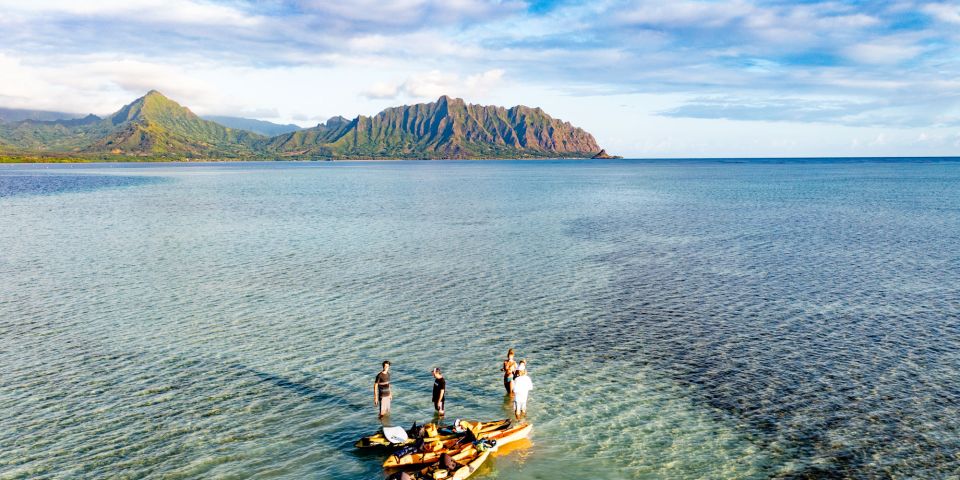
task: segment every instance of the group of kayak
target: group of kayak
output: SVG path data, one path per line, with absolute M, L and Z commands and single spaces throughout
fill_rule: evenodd
M 360 439 L 355 444 L 357 448 L 377 448 L 393 451 L 383 464 L 390 480 L 438 480 L 442 479 L 461 480 L 469 477 L 500 447 L 529 436 L 532 426 L 525 422 L 515 424 L 509 419 L 489 422 L 472 422 L 457 420 L 453 425 L 443 426 L 431 423 L 419 426 L 415 423 L 410 429 L 384 426 L 378 433 Z M 525 359 L 517 362 L 511 348 L 502 366 L 504 388 L 513 402 L 514 414 L 518 422 L 526 415 L 528 397 L 533 385 L 527 373 Z M 376 375 L 373 386 L 374 404 L 378 410 L 378 417 L 383 421 L 389 415 L 394 394 L 390 381 L 390 361 L 383 361 L 381 371 Z M 432 401 L 438 418 L 442 419 L 445 413 L 446 395 L 446 380 L 437 366 L 432 371 L 434 382 Z
M 451 426 L 441 427 L 431 423 L 419 426 L 415 423 L 409 430 L 398 427 L 383 427 L 380 432 L 362 438 L 354 444 L 358 448 L 376 448 L 393 451 L 383 464 L 391 480 L 460 480 L 468 478 L 486 461 L 490 454 L 502 446 L 528 437 L 532 429 L 532 425 L 525 423 L 514 424 L 508 419 L 489 422 L 471 422 L 458 420 Z

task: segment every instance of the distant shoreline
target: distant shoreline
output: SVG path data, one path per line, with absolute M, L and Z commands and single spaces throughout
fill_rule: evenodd
M 534 157 L 434 158 L 338 158 L 334 159 L 272 158 L 188 158 L 112 156 L 100 157 L 41 156 L 0 154 L 0 165 L 31 164 L 133 164 L 172 163 L 210 164 L 231 163 L 322 163 L 355 162 L 373 163 L 382 162 L 439 161 L 464 161 L 469 162 L 522 160 L 527 161 L 589 160 L 601 161 L 610 159 L 595 159 L 588 157 Z M 833 156 L 811 157 L 630 157 L 617 159 L 633 161 L 662 162 L 702 162 L 735 164 L 740 163 L 783 163 L 829 161 L 844 162 L 865 162 L 876 161 L 888 163 L 907 161 L 933 161 L 960 162 L 960 155 L 955 156 Z
M 161 158 L 152 157 L 134 158 L 124 156 L 107 158 L 99 157 L 95 158 L 75 157 L 40 157 L 9 155 L 0 155 L 0 164 L 26 164 L 30 163 L 43 164 L 70 163 L 221 163 L 272 162 L 310 163 L 333 162 L 386 162 L 409 161 L 487 161 L 510 160 L 591 160 L 591 157 L 523 157 L 519 158 L 497 157 L 471 158 L 349 158 L 324 159 L 274 158 Z
M 78 119 L 47 121 L 24 120 L 11 123 L 0 120 L 0 162 L 35 163 L 104 161 L 141 162 L 174 161 L 383 160 L 426 159 L 575 158 L 608 156 L 589 132 L 548 115 L 541 109 L 519 105 L 510 108 L 469 104 L 462 99 L 442 95 L 437 101 L 389 108 L 372 117 L 360 115 L 351 121 L 338 115 L 317 126 L 269 136 L 230 127 L 200 117 L 154 89 L 105 118 L 91 114 Z

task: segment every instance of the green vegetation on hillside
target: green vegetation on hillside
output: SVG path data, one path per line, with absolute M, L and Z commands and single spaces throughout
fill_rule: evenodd
M 202 116 L 203 119 L 215 122 L 230 128 L 250 131 L 265 136 L 271 137 L 299 130 L 303 127 L 292 124 L 279 124 L 267 121 L 246 118 L 214 115 Z
M 462 100 L 443 96 L 435 102 L 390 108 L 372 117 L 360 116 L 352 120 L 335 116 L 323 124 L 269 138 L 246 130 L 229 128 L 202 118 L 156 91 L 152 91 L 104 119 L 91 115 L 80 119 L 49 121 L 25 121 L 0 123 L 0 150 L 7 162 L 19 158 L 35 161 L 60 161 L 65 158 L 149 161 L 207 159 L 235 160 L 276 159 L 431 159 L 591 157 L 601 150 L 589 133 L 568 123 L 552 118 L 540 109 L 521 106 L 510 108 L 467 104 Z
M 67 120 L 80 118 L 84 116 L 72 113 L 41 110 L 9 108 L 0 107 L 0 123 L 5 122 L 16 122 L 25 120 L 44 121 Z
M 284 156 L 307 158 L 314 156 L 340 158 L 509 158 L 590 157 L 600 150 L 592 136 L 583 130 L 551 117 L 539 109 L 520 106 L 509 108 L 466 104 L 463 100 L 443 96 L 437 102 L 390 108 L 372 117 L 361 116 L 349 122 L 338 116 L 334 122 L 276 137 L 268 141 L 268 149 Z
M 85 148 L 86 152 L 128 153 L 144 155 L 162 155 L 169 154 L 191 157 L 213 156 L 242 158 L 256 155 L 256 145 L 266 138 L 248 131 L 230 129 L 214 122 L 201 119 L 192 112 L 155 91 L 151 92 L 126 106 L 106 120 L 115 127 L 109 134 Z

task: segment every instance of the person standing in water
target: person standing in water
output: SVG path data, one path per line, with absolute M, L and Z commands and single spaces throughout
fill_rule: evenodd
M 512 396 L 513 396 L 512 382 L 515 376 L 517 368 L 517 364 L 514 358 L 514 351 L 512 348 L 508 350 L 507 359 L 503 361 L 503 365 L 501 370 L 504 374 L 503 382 L 506 392 Z
M 445 415 L 446 382 L 439 367 L 433 369 L 434 382 L 432 399 L 436 411 L 441 418 Z
M 514 397 L 514 411 L 517 419 L 526 415 L 527 403 L 529 393 L 533 388 L 532 381 L 526 372 L 526 360 L 521 360 L 517 368 L 517 377 L 513 380 L 512 385 Z
M 374 385 L 374 405 L 379 407 L 379 413 L 378 418 L 382 419 L 385 415 L 389 415 L 391 406 L 392 394 L 390 386 L 390 376 L 389 372 L 391 363 L 385 360 L 382 364 L 382 371 L 376 375 Z

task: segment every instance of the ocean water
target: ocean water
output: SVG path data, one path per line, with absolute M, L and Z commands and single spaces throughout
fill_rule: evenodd
M 508 415 L 498 364 L 510 346 L 530 362 L 532 438 L 491 458 L 476 479 L 956 478 L 960 471 L 960 162 L 931 159 L 824 161 L 555 161 L 317 163 L 0 165 L 0 478 L 382 478 L 382 456 L 354 450 L 351 442 L 379 427 L 371 395 L 373 378 L 384 358 L 392 361 L 396 397 L 390 423 L 402 425 L 432 419 L 430 368 L 440 365 L 448 378 L 448 418 L 500 419 Z

